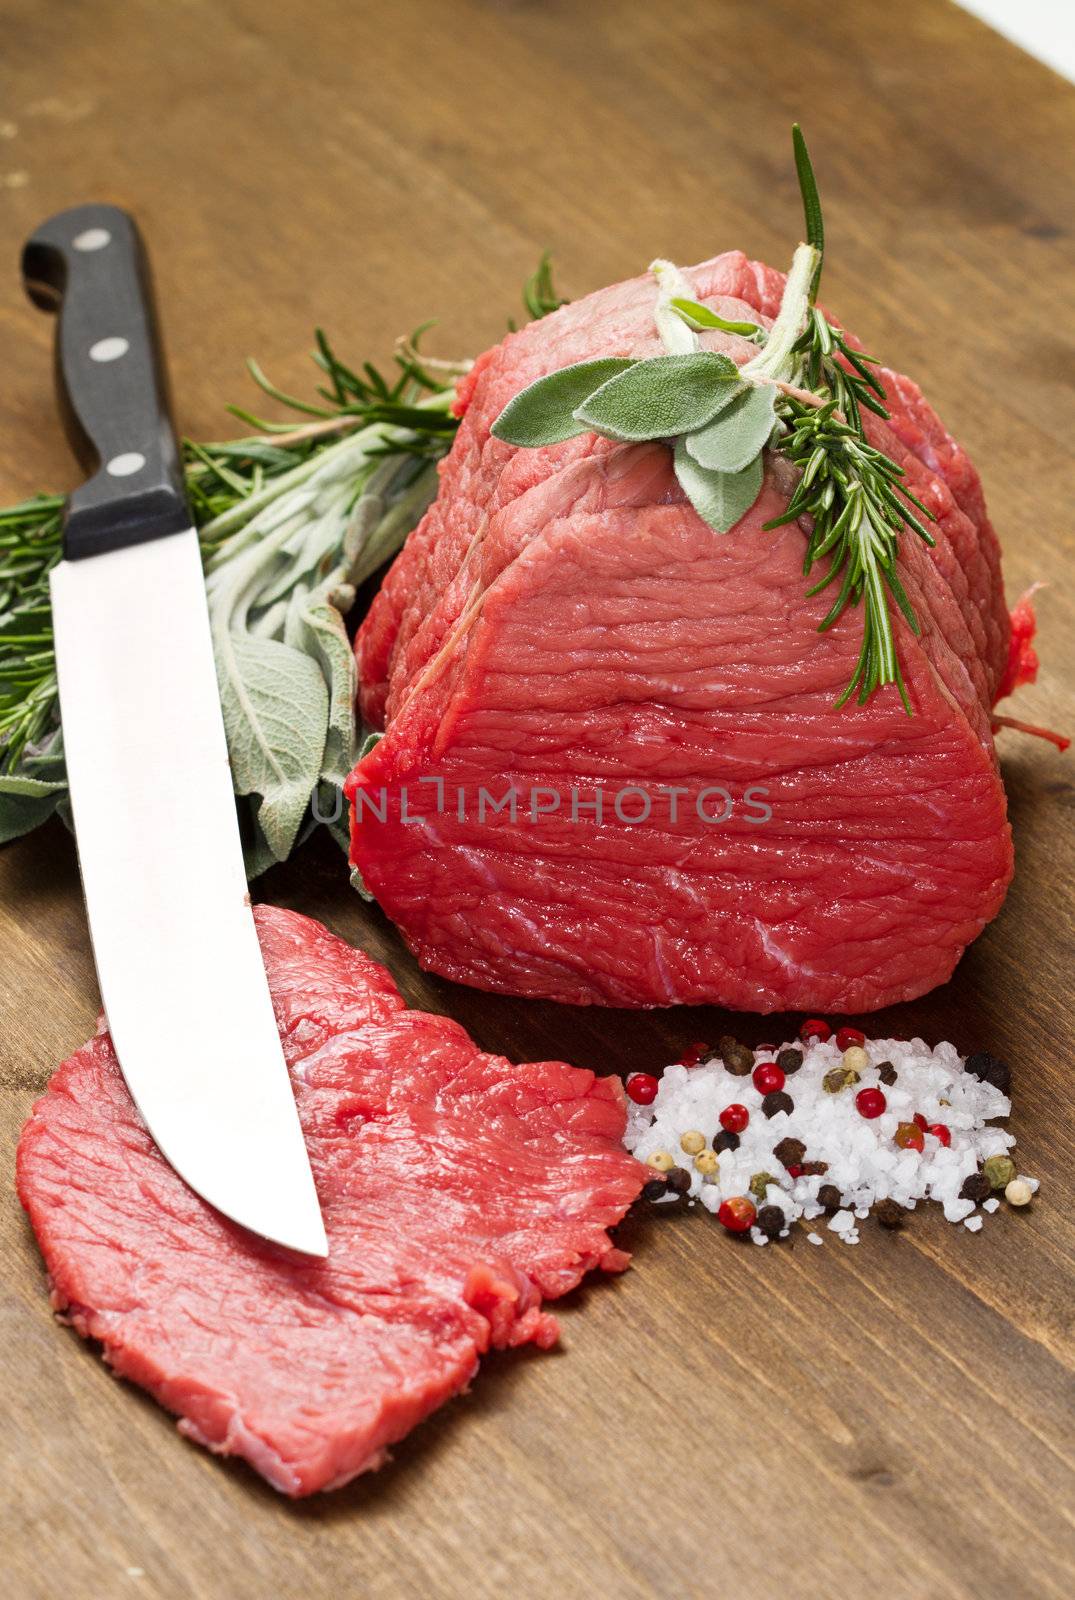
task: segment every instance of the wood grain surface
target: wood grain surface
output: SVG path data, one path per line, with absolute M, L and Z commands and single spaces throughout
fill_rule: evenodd
M 800 229 L 787 126 L 805 121 L 827 204 L 829 303 L 891 364 L 915 375 L 981 466 L 1012 596 L 1040 578 L 1042 678 L 1010 710 L 1075 732 L 1071 449 L 1075 90 L 943 0 L 803 5 L 798 0 L 542 3 L 327 0 L 1 0 L 0 495 L 73 484 L 49 389 L 50 325 L 22 300 L 16 252 L 35 223 L 57 208 L 94 197 L 133 207 L 153 249 L 182 427 L 197 438 L 228 432 L 223 402 L 248 398 L 241 362 L 253 352 L 284 386 L 305 387 L 312 325 L 323 322 L 344 354 L 388 356 L 394 336 L 435 315 L 440 354 L 475 352 L 498 338 L 542 247 L 552 247 L 568 295 L 638 272 L 657 252 L 687 263 L 735 245 L 782 266 Z M 8 1596 L 301 1597 L 666 1596 L 934 1600 L 1067 1596 L 1073 1589 L 1072 1363 L 1073 759 L 1011 732 L 1000 739 L 1019 865 L 1007 906 L 943 989 L 875 1025 L 1006 1054 L 1013 1062 L 1020 1166 L 1043 1180 L 1030 1214 L 998 1213 L 976 1237 L 922 1210 L 899 1237 L 865 1224 L 860 1246 L 738 1248 L 701 1212 L 633 1218 L 622 1231 L 637 1260 L 625 1278 L 587 1288 L 564 1305 L 562 1351 L 489 1360 L 474 1389 L 417 1431 L 381 1474 L 297 1507 L 179 1438 L 171 1421 L 51 1318 L 40 1260 L 9 1183 L 18 1127 L 53 1066 L 94 1030 L 97 996 L 71 843 L 59 824 L 0 853 L 3 1456 L 0 1535 Z M 390 965 L 409 1000 L 464 1020 L 481 1044 L 521 1058 L 560 1055 L 603 1070 L 660 1065 L 728 1021 L 710 1010 L 640 1016 L 512 1001 L 465 991 L 421 974 L 382 915 L 354 898 L 329 844 L 263 880 L 263 896 L 313 914 Z M 741 1023 L 755 1041 L 774 1024 Z

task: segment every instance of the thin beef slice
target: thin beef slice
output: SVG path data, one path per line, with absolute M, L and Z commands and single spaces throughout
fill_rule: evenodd
M 555 1061 L 517 1065 L 479 1051 L 462 1028 L 449 1020 L 407 1009 L 386 971 L 306 917 L 265 906 L 255 912 L 278 1021 L 330 1240 L 328 1261 L 318 1263 L 270 1245 L 221 1217 L 186 1187 L 157 1152 L 128 1094 L 107 1033 L 102 1032 L 58 1069 L 22 1131 L 16 1179 L 50 1275 L 53 1306 L 85 1336 L 101 1341 L 105 1360 L 179 1416 L 181 1433 L 217 1452 L 242 1456 L 280 1491 L 295 1496 L 335 1487 L 384 1462 L 389 1446 L 472 1379 L 483 1351 L 531 1342 L 546 1348 L 557 1339 L 557 1324 L 541 1304 L 574 1288 L 589 1269 L 622 1270 L 628 1259 L 607 1236 L 638 1193 L 646 1172 L 620 1145 L 626 1117 L 620 1083 Z M 196 1003 L 192 997 L 191 1049 L 197 1049 Z
M 961 952 L 999 909 L 1013 868 L 1010 835 L 991 733 L 991 710 L 1007 669 L 1010 634 L 997 547 L 976 471 L 910 380 L 885 370 L 891 422 L 867 416 L 869 436 L 904 468 L 908 484 L 935 516 L 933 551 L 909 533 L 901 539 L 901 576 L 922 628 L 918 639 L 896 614 L 897 642 L 913 716 L 906 716 L 895 687 L 835 711 L 861 647 L 862 609 L 851 607 L 829 632 L 817 632 L 833 594 L 807 598 L 801 527 L 763 528 L 787 507 L 788 464 L 770 459 L 760 500 L 727 536 L 715 534 L 683 498 L 664 444 L 621 445 L 588 434 L 542 450 L 515 449 L 489 433 L 503 405 L 534 379 L 575 360 L 657 354 L 652 278 L 640 278 L 591 295 L 514 334 L 479 360 L 460 388 L 461 428 L 443 468 L 438 498 L 397 559 L 357 637 L 362 713 L 383 735 L 351 775 L 353 863 L 425 967 L 466 984 L 569 1002 L 637 1006 L 708 1002 L 763 1012 L 796 1008 L 862 1012 L 917 996 L 948 978 Z M 784 278 L 734 252 L 690 271 L 693 294 L 729 319 L 772 320 Z M 703 341 L 741 361 L 755 350 L 739 337 L 713 331 Z M 519 813 L 492 808 L 514 789 Z

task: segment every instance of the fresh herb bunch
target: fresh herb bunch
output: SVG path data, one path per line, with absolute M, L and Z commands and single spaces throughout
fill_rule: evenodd
M 812 596 L 840 580 L 836 601 L 818 628 L 832 628 L 849 605 L 863 605 L 863 641 L 855 670 L 837 708 L 857 693 L 860 704 L 882 685 L 895 684 L 910 715 L 895 645 L 890 595 L 916 634 L 919 626 L 896 570 L 900 534 L 908 528 L 930 545 L 934 541 L 916 512 L 932 515 L 907 489 L 901 467 L 869 443 L 863 430 L 862 410 L 888 416 L 874 358 L 855 350 L 815 304 L 823 264 L 824 228 L 816 181 L 801 129 L 794 125 L 793 144 L 808 239 L 796 250 L 777 317 L 768 332 L 752 322 L 726 320 L 692 298 L 685 276 L 670 261 L 651 264 L 658 285 L 654 319 L 667 354 L 647 359 L 611 358 L 575 364 L 540 379 L 513 399 L 493 424 L 494 435 L 521 446 L 543 446 L 590 431 L 620 442 L 670 440 L 677 479 L 700 516 L 718 533 L 727 533 L 754 504 L 762 487 L 764 450 L 773 448 L 801 471 L 786 514 L 764 525 L 768 530 L 801 518 L 811 522 L 803 573 L 827 555 L 827 573 L 807 591 Z M 743 365 L 700 347 L 697 335 L 708 328 L 734 334 L 760 347 Z
M 436 493 L 436 464 L 449 447 L 459 421 L 451 412 L 455 380 L 471 363 L 436 361 L 419 353 L 422 329 L 398 347 L 389 375 L 367 361 L 357 370 L 343 362 L 318 328 L 313 356 L 322 378 L 313 401 L 280 391 L 252 361 L 248 369 L 261 390 L 299 415 L 300 423 L 268 421 L 238 406 L 227 409 L 255 433 L 219 443 L 182 442 L 186 484 L 205 564 L 207 595 L 222 706 L 250 876 L 286 856 L 321 821 L 346 845 L 339 791 L 355 756 L 355 667 L 344 620 L 359 584 L 394 553 Z M 30 830 L 56 811 L 67 817 L 66 789 L 47 575 L 61 555 L 63 496 L 41 496 L 0 513 L 0 842 Z M 542 316 L 559 305 L 546 256 L 522 292 L 528 313 Z

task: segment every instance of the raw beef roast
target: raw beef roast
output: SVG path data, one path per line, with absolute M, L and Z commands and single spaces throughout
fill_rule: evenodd
M 643 277 L 592 295 L 514 334 L 480 359 L 460 389 L 461 429 L 443 467 L 439 497 L 396 561 L 361 630 L 357 646 L 363 716 L 384 734 L 351 776 L 353 863 L 425 967 L 468 984 L 571 1002 L 634 1006 L 707 1001 L 755 1011 L 800 1008 L 860 1012 L 919 995 L 948 978 L 961 952 L 998 910 L 1012 872 L 1012 848 L 989 722 L 1008 662 L 1010 631 L 995 540 L 976 471 L 910 380 L 884 370 L 892 422 L 867 418 L 869 436 L 905 468 L 908 483 L 935 515 L 936 550 L 903 535 L 901 576 L 923 628 L 918 640 L 897 617 L 897 639 L 913 717 L 890 686 L 864 706 L 833 710 L 861 648 L 862 612 L 852 607 L 829 633 L 816 630 L 833 597 L 805 598 L 803 529 L 762 530 L 787 505 L 789 467 L 770 460 L 760 500 L 726 537 L 714 533 L 683 498 L 664 444 L 618 445 L 589 434 L 543 450 L 516 449 L 489 434 L 504 404 L 535 378 L 582 358 L 657 355 L 653 279 Z M 773 320 L 784 287 L 782 275 L 732 252 L 689 272 L 695 296 L 730 319 Z M 756 347 L 716 331 L 702 341 L 742 362 Z
M 265 906 L 256 912 L 262 948 L 331 1246 L 325 1263 L 290 1255 L 223 1219 L 188 1189 L 159 1155 L 130 1099 L 104 1031 L 58 1069 L 23 1130 L 18 1153 L 18 1187 L 50 1272 L 53 1302 L 82 1334 L 102 1341 L 106 1361 L 180 1416 L 180 1431 L 215 1451 L 243 1455 L 272 1485 L 293 1496 L 336 1486 L 384 1461 L 388 1447 L 472 1379 L 483 1351 L 530 1342 L 551 1346 L 558 1328 L 541 1303 L 574 1287 L 591 1267 L 619 1271 L 628 1261 L 606 1234 L 635 1198 L 647 1172 L 620 1145 L 625 1119 L 620 1083 L 556 1062 L 518 1065 L 481 1053 L 458 1024 L 407 1009 L 386 971 L 303 916 Z

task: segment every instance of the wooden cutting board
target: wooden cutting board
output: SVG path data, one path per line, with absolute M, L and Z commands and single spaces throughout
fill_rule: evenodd
M 4 501 L 74 481 L 48 385 L 51 326 L 22 300 L 15 269 L 20 241 L 48 212 L 93 197 L 134 208 L 154 249 L 182 428 L 197 438 L 227 434 L 224 400 L 249 401 L 241 363 L 252 352 L 285 388 L 309 390 L 311 328 L 324 323 L 344 356 L 387 358 L 394 336 L 435 315 L 440 354 L 473 353 L 497 339 L 542 248 L 551 247 L 567 295 L 640 271 L 657 251 L 687 263 L 733 245 L 782 265 L 800 229 L 787 126 L 805 121 L 827 205 L 827 299 L 886 361 L 915 375 L 981 466 L 1013 597 L 1040 578 L 1042 679 L 1011 708 L 1024 718 L 1075 731 L 1071 462 L 1075 90 L 942 0 L 806 7 L 796 0 L 548 3 L 200 0 L 53 5 L 5 0 L 0 7 L 0 203 L 4 241 L 0 488 Z M 1 1365 L 7 1402 L 0 1521 L 7 1593 L 253 1600 L 265 1596 L 664 1596 L 676 1592 L 755 1600 L 781 1595 L 908 1600 L 1057 1596 L 1071 1592 L 1072 1275 L 1073 760 L 1009 732 L 1000 741 L 1020 864 L 1006 908 L 942 991 L 878 1018 L 877 1027 L 996 1050 L 1013 1061 L 1020 1165 L 1043 1180 L 1030 1214 L 999 1213 L 977 1237 L 922 1211 L 899 1237 L 865 1224 L 860 1246 L 739 1248 L 699 1211 L 631 1221 L 632 1272 L 570 1297 L 561 1353 L 493 1358 L 471 1394 L 422 1427 L 380 1475 L 298 1507 L 183 1441 L 158 1407 L 110 1378 L 94 1353 L 51 1319 L 39 1258 L 9 1184 L 18 1128 L 53 1066 L 94 1030 L 97 996 L 71 843 L 59 825 L 0 853 L 3 1242 Z M 411 1002 L 459 1017 L 483 1046 L 523 1058 L 561 1055 L 601 1070 L 659 1066 L 729 1023 L 715 1010 L 640 1016 L 489 998 L 421 975 L 384 918 L 354 896 L 329 844 L 262 881 L 263 897 L 311 913 L 389 964 Z M 753 1041 L 774 1024 L 742 1022 Z

